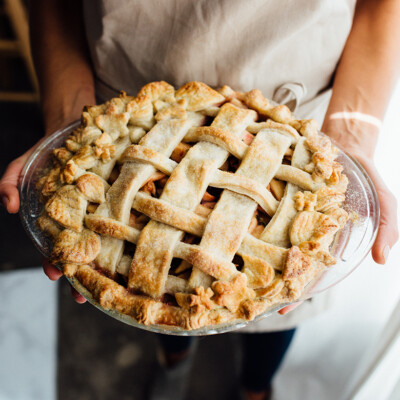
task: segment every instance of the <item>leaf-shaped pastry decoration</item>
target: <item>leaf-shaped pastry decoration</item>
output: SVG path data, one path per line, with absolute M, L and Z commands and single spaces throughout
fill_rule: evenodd
M 262 297 L 271 299 L 272 298 L 276 296 L 281 292 L 284 287 L 284 282 L 282 278 L 280 277 L 276 277 L 271 284 L 264 288 L 256 290 L 257 297 Z
M 214 294 L 211 288 L 203 289 L 205 288 L 201 286 L 194 289 L 194 294 L 178 293 L 175 294 L 175 299 L 176 297 L 177 302 L 182 308 L 191 309 L 195 312 L 201 312 L 205 310 L 205 309 L 210 310 L 215 307 L 215 303 L 210 299 Z
M 100 237 L 95 233 L 87 229 L 83 229 L 82 232 L 76 232 L 69 229 L 64 229 L 59 235 L 55 243 L 51 257 L 51 262 L 56 263 L 65 263 L 86 264 L 91 262 L 96 258 L 100 251 L 101 246 Z
M 212 105 L 215 105 L 223 102 L 225 99 L 223 96 L 208 86 L 201 82 L 188 82 L 176 91 L 175 96 L 177 100 L 184 99 L 187 101 L 187 109 L 190 111 L 197 111 L 202 110 Z
M 97 176 L 93 174 L 84 174 L 78 178 L 76 182 L 76 186 L 80 191 L 86 198 L 88 200 L 95 203 L 103 203 L 105 200 L 105 190 L 104 185 L 101 179 Z
M 150 129 L 154 124 L 153 111 L 153 107 L 150 96 L 142 95 L 144 96 L 139 96 L 134 99 L 128 103 L 126 109 L 129 114 L 130 118 L 130 123 L 136 126 L 142 127 L 146 129 Z
M 150 98 L 151 102 L 155 102 L 157 100 L 162 100 L 168 97 L 173 96 L 175 91 L 173 86 L 164 81 L 159 81 L 157 82 L 151 82 L 142 87 L 137 96 L 138 97 L 143 96 L 147 96 Z
M 287 255 L 286 261 L 282 271 L 282 278 L 285 280 L 292 280 L 304 276 L 310 272 L 313 268 L 313 264 L 311 258 L 304 254 L 300 250 L 297 246 L 293 246 L 289 251 Z
M 54 240 L 56 240 L 56 239 L 61 231 L 61 227 L 51 218 L 49 218 L 46 214 L 42 214 L 37 220 L 36 223 L 39 228 L 40 229 L 46 234 Z
M 166 119 L 182 119 L 186 117 L 186 100 L 184 99 L 180 99 L 169 107 L 167 107 L 157 112 L 156 116 L 155 117 L 156 121 L 160 121 Z
M 292 245 L 296 246 L 303 242 L 314 242 L 318 243 L 323 247 L 328 246 L 332 240 L 339 227 L 338 223 L 328 216 L 324 214 L 314 211 L 305 211 L 298 213 L 293 222 L 290 232 L 290 240 Z
M 265 261 L 259 258 L 247 255 L 243 255 L 244 265 L 243 271 L 246 275 L 248 280 L 248 286 L 253 289 L 263 288 L 269 285 L 272 281 L 275 275 L 273 267 Z
M 60 167 L 56 167 L 51 169 L 47 175 L 45 180 L 42 181 L 43 185 L 41 189 L 41 192 L 44 197 L 47 197 L 51 195 L 59 189 L 62 185 L 61 181 L 60 180 Z
M 69 151 L 64 147 L 62 147 L 54 149 L 52 153 L 54 157 L 58 162 L 61 165 L 65 165 L 68 160 L 72 157 L 73 153 Z
M 336 207 L 330 208 L 325 212 L 328 215 L 337 222 L 341 230 L 344 226 L 345 226 L 349 218 L 348 214 L 344 209 L 337 206 Z
M 129 134 L 129 130 L 127 126 L 128 122 L 130 118 L 130 114 L 127 112 L 115 115 L 110 115 L 106 114 L 97 116 L 95 120 L 96 125 L 104 132 L 107 132 L 112 138 L 114 140 Z
M 77 231 L 81 231 L 83 227 L 83 221 L 85 214 L 87 205 L 87 201 L 77 189 L 72 185 L 65 185 L 58 190 L 49 200 L 46 204 L 45 208 L 49 216 L 63 226 Z
M 255 297 L 255 292 L 247 287 L 247 279 L 246 275 L 242 273 L 237 273 L 233 278 L 228 281 L 224 281 L 220 280 L 213 283 L 212 288 L 216 295 L 215 298 L 215 302 L 219 305 L 224 306 L 232 312 L 235 312 L 238 308 L 241 302 L 246 299 L 251 299 Z

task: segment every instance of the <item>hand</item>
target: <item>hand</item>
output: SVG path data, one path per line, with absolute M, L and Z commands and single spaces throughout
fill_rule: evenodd
M 3 176 L 0 180 L 0 196 L 1 202 L 4 206 L 8 212 L 13 214 L 18 212 L 20 204 L 19 194 L 18 189 L 18 185 L 21 172 L 25 164 L 29 157 L 40 142 L 38 143 L 22 155 L 16 159 L 11 162 L 7 168 Z
M 374 184 L 379 199 L 380 207 L 380 217 L 378 234 L 371 251 L 374 261 L 379 264 L 384 264 L 387 262 L 390 250 L 399 238 L 399 235 L 397 223 L 397 202 L 395 197 L 390 191 L 380 176 L 372 160 L 364 155 L 356 153 L 352 153 L 353 157 L 363 166 Z
M 331 119 L 327 117 L 324 122 L 322 129 L 323 132 L 328 135 L 341 145 L 347 153 L 354 157 L 364 168 L 374 184 L 379 199 L 380 207 L 380 217 L 378 234 L 371 251 L 374 262 L 381 264 L 385 264 L 388 258 L 390 250 L 397 241 L 399 237 L 397 222 L 397 201 L 380 176 L 374 164 L 373 159 L 374 150 L 378 139 L 379 129 L 372 124 L 367 123 L 360 120 L 350 119 Z
M 363 144 L 360 142 L 356 145 L 348 146 L 344 145 L 345 149 L 361 164 L 368 174 L 374 185 L 378 195 L 380 206 L 380 218 L 378 234 L 371 251 L 374 261 L 379 264 L 384 264 L 387 262 L 390 250 L 399 238 L 397 222 L 397 203 L 396 199 L 386 186 L 379 174 L 372 160 L 373 149 L 375 148 L 376 139 L 368 141 L 366 139 Z M 283 315 L 297 308 L 303 302 L 298 302 L 282 308 L 279 313 Z M 338 141 L 343 142 L 345 135 L 339 137 L 336 135 L 329 135 L 334 137 Z M 335 132 L 347 132 L 343 127 L 335 127 Z M 366 145 L 364 153 L 359 152 Z M 329 131 L 327 126 L 325 132 Z M 371 134 L 371 138 L 375 137 Z M 347 137 L 351 137 L 349 134 Z
M 29 157 L 39 145 L 43 139 L 42 139 L 21 156 L 11 162 L 7 168 L 3 176 L 0 180 L 0 196 L 1 202 L 9 213 L 13 214 L 19 212 L 20 202 L 18 187 L 20 175 L 25 164 Z M 55 281 L 59 279 L 62 275 L 62 272 L 52 265 L 43 257 L 43 265 L 44 273 L 48 276 L 50 280 Z M 87 300 L 83 296 L 78 293 L 75 289 L 71 287 L 71 291 L 75 301 L 81 304 Z M 69 120 L 58 126 L 66 126 L 70 121 Z M 50 133 L 58 129 L 57 128 L 50 130 Z
M 304 302 L 302 301 L 300 302 L 294 303 L 289 305 L 285 307 L 284 307 L 278 311 L 279 314 L 284 315 L 288 313 L 293 310 L 299 306 Z
M 42 261 L 42 263 L 44 272 L 50 280 L 55 281 L 56 281 L 63 275 L 62 272 L 53 265 L 45 258 L 43 256 Z M 71 293 L 77 303 L 82 304 L 86 302 L 86 299 L 80 294 L 71 286 Z

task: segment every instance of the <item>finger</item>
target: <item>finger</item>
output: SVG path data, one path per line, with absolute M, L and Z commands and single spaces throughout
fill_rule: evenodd
M 0 181 L 0 197 L 3 204 L 6 208 L 9 213 L 17 213 L 19 209 L 20 203 L 18 188 L 18 185 L 21 172 L 26 162 L 33 150 L 33 148 L 24 154 L 10 163 L 3 176 Z
M 380 209 L 381 213 L 378 234 L 371 251 L 374 261 L 380 264 L 384 264 L 387 262 L 390 250 L 399 238 L 397 223 L 397 203 L 395 197 L 389 192 L 385 190 L 378 190 L 378 194 L 380 202 Z
M 288 313 L 293 310 L 299 306 L 304 302 L 302 301 L 300 302 L 294 303 L 287 306 L 278 311 L 279 314 L 284 315 Z
M 42 260 L 44 261 L 42 261 L 44 273 L 47 275 L 50 280 L 55 281 L 56 281 L 63 275 L 61 271 L 59 270 L 46 259 L 43 256 Z
M 86 302 L 86 299 L 71 286 L 71 293 L 75 300 L 78 304 L 82 304 Z
M 378 195 L 380 206 L 380 219 L 377 237 L 371 251 L 374 261 L 380 264 L 385 264 L 388 258 L 390 250 L 399 238 L 397 222 L 397 203 L 396 199 L 387 187 L 375 167 L 369 162 L 360 160 L 373 182 Z

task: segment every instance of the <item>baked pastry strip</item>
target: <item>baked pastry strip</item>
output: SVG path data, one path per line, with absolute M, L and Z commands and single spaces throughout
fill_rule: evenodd
M 266 188 L 258 182 L 249 177 L 244 177 L 220 170 L 216 170 L 212 179 L 209 183 L 210 187 L 224 188 L 251 197 L 271 216 L 274 214 L 278 206 L 278 202 Z M 163 173 L 170 175 L 178 164 L 172 160 L 155 151 L 151 151 L 137 145 L 131 145 L 124 153 L 121 157 L 121 162 L 133 161 L 138 160 L 152 165 Z M 276 178 L 285 181 L 295 184 L 303 189 L 314 191 L 321 187 L 321 183 L 313 181 L 312 176 L 308 173 L 294 166 L 280 165 L 275 175 Z M 245 145 L 247 151 L 248 146 Z
M 259 238 L 264 241 L 282 247 L 290 247 L 289 229 L 291 224 L 297 213 L 295 206 L 294 196 L 300 189 L 299 187 L 290 183 L 287 183 L 283 197 L 275 214 L 265 228 Z M 298 167 L 303 164 L 307 158 L 310 159 L 309 153 L 305 147 L 305 138 L 301 138 L 296 145 L 292 158 L 292 167 Z
M 302 150 L 301 161 L 298 165 L 280 165 L 275 175 L 276 178 L 285 181 L 295 184 L 304 190 L 314 191 L 321 187 L 322 184 L 313 180 L 311 175 L 302 169 L 306 165 L 305 161 L 308 151 L 304 146 L 300 146 Z M 164 173 L 170 175 L 178 164 L 174 161 L 156 152 L 140 147 L 140 145 L 132 145 L 127 148 L 120 158 L 120 162 L 134 161 L 139 160 L 150 164 Z M 235 157 L 241 160 L 249 147 L 241 141 L 240 149 L 236 142 L 232 142 L 223 146 L 225 149 L 236 153 Z M 224 171 L 216 171 L 215 180 L 221 182 L 225 180 L 229 180 L 227 173 Z M 213 136 L 208 133 L 203 135 L 197 135 L 204 140 L 216 144 L 219 140 L 208 140 Z M 211 180 L 210 186 L 219 187 Z M 270 130 L 281 134 L 281 130 Z M 221 128 L 214 131 L 223 131 Z M 196 128 L 195 132 L 200 128 Z
M 126 223 L 128 222 L 133 199 L 140 188 L 151 175 L 156 171 L 154 167 L 147 164 L 136 162 L 126 162 L 121 169 L 120 175 L 108 191 L 106 195 L 106 202 L 100 205 L 94 214 L 105 216 Z M 153 149 L 165 155 L 170 155 L 190 127 L 201 122 L 202 116 L 197 118 L 193 118 L 186 120 L 177 120 L 161 121 L 156 125 L 141 139 L 140 144 Z M 123 241 L 108 237 L 103 237 L 101 251 L 96 260 L 99 267 L 113 273 L 122 255 L 124 246 Z
M 222 171 L 217 169 L 214 174 L 209 186 L 219 188 L 228 189 L 234 192 L 245 195 L 251 198 L 255 201 L 271 216 L 275 213 L 279 203 L 274 197 L 266 188 L 266 187 L 253 179 L 228 172 Z M 156 152 L 138 145 L 133 145 L 128 148 L 121 157 L 121 162 L 133 161 L 137 160 L 149 163 L 162 172 L 166 174 L 171 175 L 178 163 Z M 247 151 L 248 146 L 245 145 Z
M 136 249 L 130 272 L 128 284 L 129 289 L 135 289 L 154 297 L 158 297 L 163 294 L 166 280 L 172 259 L 174 249 L 177 243 L 183 236 L 183 232 L 177 229 L 155 221 L 150 221 L 142 231 Z M 203 142 L 197 142 L 188 152 L 179 165 L 175 168 L 165 186 L 160 198 L 176 206 L 189 210 L 194 210 L 201 200 L 215 172 L 226 160 L 228 156 L 227 151 L 211 143 Z M 256 116 L 255 111 L 240 109 L 226 102 L 221 108 L 219 113 L 211 124 L 212 127 L 225 129 L 230 131 L 232 135 L 239 136 L 245 128 Z
M 287 165 L 281 165 L 278 170 L 275 176 L 277 179 L 292 183 L 298 186 L 303 189 L 310 191 L 315 191 L 324 186 L 324 183 L 320 182 L 315 182 L 310 174 L 295 167 Z
M 250 125 L 246 128 L 248 132 L 254 134 L 258 133 L 262 129 L 273 129 L 286 136 L 291 140 L 291 144 L 296 143 L 300 138 L 299 133 L 292 127 L 286 124 L 283 124 L 270 119 L 264 122 L 257 122 Z
M 169 294 L 174 294 L 178 292 L 188 292 L 189 288 L 186 280 L 177 276 L 172 275 L 168 275 L 165 288 L 165 292 Z M 132 261 L 132 257 L 127 255 L 123 255 L 116 269 L 118 273 L 128 278 L 130 268 Z
M 109 161 L 105 163 L 98 161 L 94 167 L 90 169 L 90 171 L 101 177 L 106 181 L 109 177 L 118 159 L 123 152 L 130 143 L 129 137 L 126 136 L 121 138 L 114 142 L 115 150 L 115 156 Z
M 232 263 L 214 255 L 196 245 L 190 245 L 183 242 L 178 242 L 172 250 L 172 255 L 187 261 L 192 264 L 196 262 L 204 272 L 216 278 L 222 279 L 226 279 L 233 275 L 236 271 L 235 265 Z M 86 224 L 91 230 L 104 235 L 121 240 L 125 240 L 137 244 L 139 243 L 140 231 L 135 228 L 131 227 L 113 219 L 92 214 L 86 216 L 85 220 Z
M 197 313 L 190 313 L 189 310 L 173 306 L 157 301 L 151 299 L 147 297 L 133 294 L 128 291 L 122 286 L 101 274 L 87 265 L 77 266 L 75 277 L 88 289 L 103 308 L 108 309 L 112 309 L 131 316 L 141 323 L 148 325 L 158 324 L 176 326 L 185 329 L 195 329 L 206 325 L 210 325 L 225 323 L 237 319 L 237 315 L 231 313 L 227 310 L 222 308 L 217 308 Z
M 213 252 L 216 256 L 231 260 L 239 248 L 247 230 L 257 205 L 253 200 L 245 196 L 224 190 L 210 215 L 199 246 Z M 250 176 L 262 185 L 267 186 L 281 164 L 285 152 L 290 145 L 290 139 L 271 130 L 261 130 L 257 135 L 248 149 L 245 156 L 235 174 L 235 175 Z M 211 283 L 210 278 L 194 266 L 189 282 L 192 288 L 199 286 L 208 287 Z M 215 237 L 222 237 L 225 239 L 216 241 Z
M 198 215 L 191 211 L 182 209 L 174 206 L 162 200 L 150 196 L 142 192 L 138 192 L 133 203 L 134 208 L 155 220 L 192 234 L 198 236 L 202 236 L 208 219 Z M 281 270 L 287 251 L 288 250 L 259 240 L 247 232 L 237 252 L 241 256 L 245 254 L 259 258 L 269 263 L 277 270 Z M 92 230 L 102 235 L 113 237 L 122 240 L 126 240 L 132 243 L 137 244 L 140 234 L 139 230 L 128 225 L 109 218 L 93 214 L 88 214 L 85 219 L 86 226 Z
M 143 324 L 170 324 L 188 329 L 244 318 L 252 319 L 268 306 L 298 298 L 306 283 L 321 269 L 336 262 L 329 252 L 329 245 L 336 231 L 345 224 L 348 215 L 339 205 L 344 201 L 347 179 L 342 173 L 342 166 L 335 161 L 336 151 L 328 139 L 318 135 L 315 120 L 295 120 L 286 106 L 270 104 L 257 89 L 243 94 L 224 86 L 217 92 L 201 82 L 191 82 L 176 90 L 165 82 L 153 82 L 143 87 L 137 97 L 122 95 L 98 106 L 87 107 L 82 114 L 82 125 L 67 138 L 64 147 L 54 150 L 55 166 L 38 186 L 47 200 L 45 213 L 37 220 L 40 227 L 54 237 L 52 260 L 64 264 L 64 273 L 81 281 L 101 305 L 131 315 Z M 173 294 L 180 308 L 165 304 L 166 298 L 155 299 L 127 289 L 105 276 L 115 277 L 113 271 L 128 277 L 134 261 L 131 256 L 123 255 L 123 240 L 137 244 L 142 240 L 148 245 L 146 261 L 159 263 L 164 271 L 150 269 L 149 281 L 160 275 L 165 284 L 160 293 Z M 292 157 L 292 165 L 278 165 L 270 190 L 259 179 L 258 163 L 246 164 L 255 142 L 263 136 L 263 130 L 286 137 L 291 144 L 284 154 Z M 172 159 L 183 160 L 180 166 L 169 158 L 171 153 L 163 153 L 170 138 L 169 132 L 156 138 L 157 143 L 146 142 L 147 131 L 153 127 L 195 120 L 173 150 Z M 258 203 L 272 218 L 259 239 L 261 225 L 257 229 L 257 238 L 251 234 L 256 223 L 255 215 L 249 226 L 246 203 L 254 208 Z M 211 150 L 216 146 L 222 149 L 225 159 L 230 154 L 238 160 L 243 160 L 241 167 L 234 173 L 219 170 Z M 173 256 L 183 261 L 175 272 L 182 272 L 191 267 L 204 279 L 200 287 L 168 273 Z M 234 127 L 238 122 L 236 114 L 251 113 L 244 105 L 271 119 L 261 122 L 248 121 L 241 125 L 241 131 L 232 135 L 229 119 Z M 224 189 L 216 207 L 206 204 L 195 209 L 207 185 Z M 108 272 L 95 269 L 101 262 L 88 265 L 99 255 L 101 249 L 100 234 L 103 241 L 103 258 L 105 265 L 112 265 Z M 141 231 L 145 214 L 153 220 L 147 227 L 156 226 L 156 235 L 145 237 L 146 229 Z M 142 192 L 137 190 L 150 179 L 164 179 L 157 187 L 150 183 Z M 106 181 L 112 172 L 121 175 L 111 189 Z M 243 258 L 243 267 L 239 268 L 232 263 L 234 252 Z M 205 122 L 204 115 L 216 117 L 213 126 L 200 126 Z M 148 193 L 165 186 L 161 198 L 150 197 Z M 130 222 L 131 207 L 139 211 L 143 216 Z M 203 245 L 208 234 L 215 241 L 207 248 Z M 271 161 L 269 151 L 264 151 L 266 158 L 260 158 L 259 162 Z M 164 239 L 165 232 L 172 232 L 172 243 Z M 287 246 L 293 245 L 290 249 L 274 245 L 268 241 Z M 114 172 L 115 161 L 124 164 Z M 193 235 L 204 239 L 199 246 Z M 234 111 L 225 115 L 221 110 L 228 108 Z M 184 241 L 180 241 L 185 231 L 189 234 Z M 193 148 L 183 142 L 198 143 Z M 213 201 L 209 196 L 203 196 L 204 201 Z M 285 193 L 283 180 L 287 182 Z

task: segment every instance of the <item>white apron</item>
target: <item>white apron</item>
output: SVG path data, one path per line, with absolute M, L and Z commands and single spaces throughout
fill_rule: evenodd
M 87 37 L 96 79 L 96 95 L 101 102 L 116 96 L 121 89 L 134 96 L 143 85 L 151 81 L 164 80 L 178 87 L 188 81 L 198 80 L 217 88 L 226 84 L 237 90 L 246 91 L 256 88 L 260 89 L 266 97 L 281 102 L 287 102 L 299 118 L 315 118 L 321 125 L 329 102 L 331 80 L 351 27 L 356 0 L 128 0 L 84 0 L 84 15 Z M 320 295 L 311 301 L 306 302 L 293 312 L 285 316 L 275 315 L 250 325 L 245 331 L 265 331 L 287 329 L 295 326 L 304 319 L 326 309 L 327 295 Z

